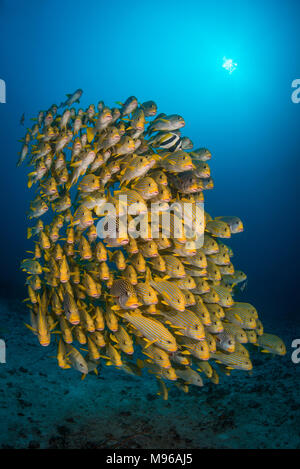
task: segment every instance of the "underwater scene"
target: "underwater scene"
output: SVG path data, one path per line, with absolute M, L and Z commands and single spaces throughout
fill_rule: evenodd
M 300 325 L 298 292 L 299 238 L 300 57 L 298 17 L 300 10 L 299 2 L 195 1 L 133 2 L 72 1 L 5 1 L 0 1 L 1 66 L 0 71 L 1 185 L 0 362 L 0 449 L 99 449 L 114 450 L 167 449 L 300 449 Z

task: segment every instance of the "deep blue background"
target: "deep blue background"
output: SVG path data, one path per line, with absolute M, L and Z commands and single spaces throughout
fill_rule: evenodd
M 185 134 L 192 138 L 196 146 L 207 146 L 212 152 L 211 168 L 215 182 L 215 190 L 206 193 L 206 210 L 214 216 L 235 214 L 243 218 L 246 232 L 231 239 L 235 252 L 234 264 L 248 273 L 249 280 L 245 298 L 254 303 L 263 315 L 298 316 L 299 304 L 298 272 L 299 268 L 299 138 L 300 106 L 291 102 L 291 82 L 300 76 L 299 24 L 300 3 L 295 1 L 184 1 L 122 1 L 27 1 L 0 1 L 0 42 L 1 46 L 0 77 L 7 83 L 7 104 L 0 104 L 1 162 L 0 180 L 1 200 L 1 226 L 0 235 L 1 257 L 0 284 L 3 295 L 23 296 L 24 278 L 18 266 L 28 246 L 26 242 L 26 211 L 35 191 L 27 189 L 26 166 L 16 169 L 17 154 L 21 147 L 17 140 L 23 136 L 25 129 L 18 124 L 21 116 L 25 111 L 27 127 L 33 123 L 28 118 L 36 116 L 37 112 L 63 100 L 65 95 L 80 87 L 85 91 L 80 104 L 84 107 L 103 99 L 108 106 L 135 94 L 140 101 L 152 99 L 158 103 L 159 112 L 178 113 L 186 119 Z M 223 56 L 232 57 L 238 64 L 238 68 L 231 76 L 221 67 Z

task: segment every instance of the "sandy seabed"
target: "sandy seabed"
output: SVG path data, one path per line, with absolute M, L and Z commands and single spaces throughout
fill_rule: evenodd
M 57 365 L 54 345 L 43 349 L 33 334 L 23 326 L 28 317 L 24 304 L 18 301 L 0 300 L 1 319 L 0 337 L 6 340 L 7 364 L 0 364 L 0 448 L 147 448 L 152 449 L 239 448 L 300 448 L 300 364 L 294 364 L 291 359 L 291 343 L 294 338 L 300 338 L 300 327 L 287 320 L 264 321 L 265 329 L 277 333 L 285 340 L 288 352 L 283 358 L 260 353 L 252 346 L 251 356 L 254 367 L 252 373 L 233 371 L 230 377 L 220 374 L 220 384 L 216 386 L 204 378 L 205 384 L 203 388 L 190 387 L 190 392 L 186 395 L 170 384 L 169 401 L 164 401 L 157 394 L 156 380 L 145 371 L 142 377 L 134 377 L 104 365 L 97 376 L 91 373 L 83 382 L 77 370 L 61 370 Z

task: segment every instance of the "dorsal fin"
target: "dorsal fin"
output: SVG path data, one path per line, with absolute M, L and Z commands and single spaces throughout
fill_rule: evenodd
M 149 267 L 146 267 L 145 283 L 149 283 L 153 281 L 151 271 Z

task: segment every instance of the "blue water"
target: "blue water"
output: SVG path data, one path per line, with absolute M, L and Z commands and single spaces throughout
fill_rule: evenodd
M 1 154 L 0 188 L 1 194 L 1 225 L 0 238 L 1 254 L 0 295 L 10 301 L 24 298 L 24 277 L 18 266 L 30 244 L 26 240 L 26 214 L 35 189 L 27 190 L 26 166 L 15 168 L 21 146 L 18 141 L 39 111 L 64 100 L 65 95 L 81 87 L 84 91 L 80 104 L 83 108 L 102 99 L 109 107 L 133 94 L 142 102 L 151 99 L 157 102 L 159 112 L 181 114 L 187 123 L 183 133 L 193 140 L 195 147 L 207 146 L 213 154 L 210 164 L 215 184 L 214 190 L 205 193 L 206 210 L 212 215 L 236 215 L 242 217 L 246 231 L 232 239 L 235 266 L 248 273 L 248 286 L 242 298 L 254 304 L 271 327 L 273 320 L 277 334 L 288 318 L 290 331 L 299 331 L 299 241 L 299 132 L 300 106 L 291 101 L 291 81 L 300 77 L 299 2 L 251 1 L 155 1 L 147 2 L 57 1 L 45 2 L 33 1 L 0 1 L 0 78 L 6 81 L 6 104 L 0 104 Z M 239 63 L 232 75 L 221 67 L 224 55 Z M 25 128 L 18 123 L 24 111 Z M 19 318 L 15 314 L 14 325 L 19 327 Z

